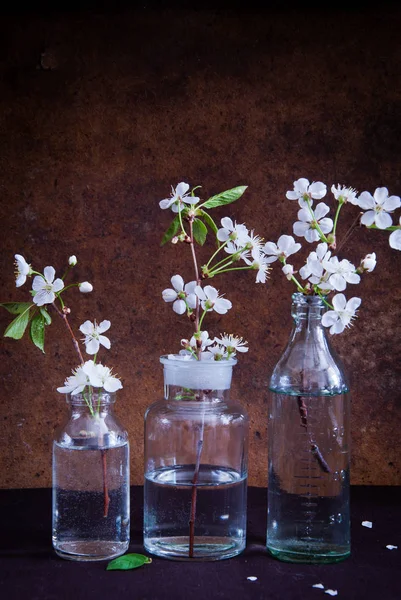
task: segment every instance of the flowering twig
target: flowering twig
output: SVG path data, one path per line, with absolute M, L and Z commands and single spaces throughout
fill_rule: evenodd
M 62 278 L 55 278 L 56 273 L 54 268 L 50 266 L 45 267 L 43 274 L 33 269 L 20 254 L 16 254 L 16 286 L 20 287 L 24 285 L 28 277 L 35 276 L 33 280 L 31 294 L 33 302 L 7 303 L 0 304 L 10 312 L 17 315 L 7 328 L 4 335 L 16 339 L 22 338 L 30 322 L 30 336 L 34 344 L 44 352 L 45 327 L 51 324 L 52 320 L 47 310 L 48 305 L 52 306 L 65 325 L 79 359 L 80 364 L 65 381 L 64 386 L 57 388 L 60 393 L 68 393 L 73 397 L 81 393 L 88 408 L 91 417 L 96 418 L 100 415 L 100 404 L 101 394 L 103 389 L 107 392 L 114 392 L 122 387 L 120 380 L 114 376 L 109 368 L 96 361 L 97 355 L 100 345 L 110 349 L 110 340 L 102 334 L 110 328 L 110 321 L 103 321 L 98 326 L 96 322 L 87 321 L 80 326 L 79 330 L 85 335 L 84 341 L 86 352 L 94 358 L 85 362 L 79 344 L 71 326 L 68 317 L 72 310 L 65 305 L 62 295 L 72 287 L 77 287 L 81 293 L 90 293 L 94 287 L 87 281 L 65 285 L 64 280 L 71 268 L 78 264 L 75 255 L 69 258 L 68 265 Z M 100 448 L 104 497 L 104 516 L 107 517 L 110 499 L 108 494 L 107 473 L 107 460 L 106 449 Z M 93 406 L 93 388 L 98 390 L 97 406 Z
M 210 339 L 207 331 L 201 330 L 207 314 L 214 311 L 223 316 L 232 306 L 231 302 L 220 294 L 217 289 L 210 285 L 202 286 L 203 280 L 216 277 L 230 271 L 249 270 L 257 270 L 256 282 L 265 282 L 269 268 L 262 247 L 262 240 L 243 225 L 234 224 L 228 216 L 221 219 L 222 228 L 218 228 L 208 211 L 213 208 L 230 204 L 239 198 L 245 191 L 245 186 L 226 191 L 200 203 L 200 198 L 194 196 L 194 189 L 189 194 L 189 185 L 181 181 L 172 192 L 171 198 L 164 199 L 159 204 L 162 209 L 169 209 L 178 214 L 163 237 L 163 242 L 184 243 L 189 244 L 194 272 L 194 280 L 185 284 L 181 275 L 174 275 L 171 279 L 172 288 L 163 289 L 162 296 L 164 301 L 171 302 L 174 312 L 188 317 L 194 328 L 192 337 L 181 342 L 184 347 L 177 358 L 201 360 L 219 360 L 228 359 L 238 352 L 246 352 L 248 348 L 242 338 L 226 334 L 221 338 Z M 199 430 L 199 438 L 196 445 L 194 471 L 191 481 L 192 488 L 189 521 L 189 557 L 194 558 L 197 492 L 204 439 L 205 396 L 208 392 L 205 390 L 195 395 L 202 404 L 202 420 Z M 217 248 L 206 263 L 199 268 L 196 250 L 196 243 L 201 245 L 205 243 L 208 231 L 207 226 L 216 236 Z M 217 261 L 218 256 L 224 250 L 228 255 Z M 236 266 L 237 261 L 243 259 L 246 266 Z M 190 226 L 187 232 L 185 228 L 185 221 Z

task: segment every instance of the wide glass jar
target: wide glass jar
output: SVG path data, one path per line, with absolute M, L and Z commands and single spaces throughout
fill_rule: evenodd
M 67 402 L 70 408 L 70 415 L 68 420 L 56 434 L 53 445 L 53 546 L 57 554 L 66 559 L 86 561 L 106 560 L 121 555 L 128 549 L 130 532 L 129 479 L 129 450 L 128 435 L 114 415 L 115 394 L 111 393 L 94 391 L 90 394 L 67 395 Z
M 230 401 L 229 396 L 234 359 L 218 361 L 200 360 L 184 360 L 180 357 L 160 357 L 164 368 L 164 399 L 153 404 L 148 408 L 145 418 L 145 477 L 144 500 L 144 546 L 147 551 L 158 556 L 181 560 L 214 560 L 228 558 L 238 554 L 245 548 L 246 536 L 248 418 L 242 406 Z
M 291 562 L 326 563 L 341 561 L 350 554 L 350 519 L 349 502 L 350 432 L 349 428 L 350 412 L 349 387 L 340 362 L 329 342 L 326 329 L 322 326 L 321 319 L 326 309 L 323 298 L 295 293 L 293 297 L 292 307 L 293 329 L 286 349 L 275 367 L 270 381 L 268 437 L 269 451 L 267 548 L 274 557 Z

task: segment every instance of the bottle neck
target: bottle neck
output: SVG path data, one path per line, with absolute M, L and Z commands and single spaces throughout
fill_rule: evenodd
M 88 415 L 93 417 L 98 416 L 104 416 L 112 413 L 116 399 L 116 394 L 106 392 L 103 390 L 99 391 L 93 388 L 90 392 L 86 391 L 83 393 L 72 395 L 68 393 L 66 399 L 68 406 L 69 404 L 73 416 Z
M 293 395 L 333 395 L 348 391 L 348 384 L 340 361 L 330 343 L 326 328 L 322 324 L 322 317 L 327 308 L 320 296 L 306 296 L 297 292 L 293 297 L 291 313 L 294 320 L 294 324 L 288 344 L 273 371 L 270 382 L 270 389 L 275 392 Z
M 322 315 L 326 312 L 327 308 L 322 299 L 318 296 L 306 296 L 300 293 L 295 293 L 292 298 L 291 314 L 294 320 L 293 337 L 307 337 L 319 339 L 326 339 L 326 330 L 322 324 Z

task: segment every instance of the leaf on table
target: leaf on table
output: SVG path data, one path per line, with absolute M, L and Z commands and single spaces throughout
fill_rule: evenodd
M 121 556 L 109 562 L 105 570 L 129 570 L 134 569 L 140 567 L 145 564 L 150 564 L 152 561 L 152 559 L 144 555 L 135 553 L 130 553 Z

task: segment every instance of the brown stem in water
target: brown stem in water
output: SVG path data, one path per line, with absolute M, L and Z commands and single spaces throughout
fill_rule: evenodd
M 107 450 L 102 449 L 101 452 L 102 467 L 103 479 L 103 483 L 104 505 L 104 511 L 103 516 L 106 518 L 108 514 L 110 499 L 108 491 L 107 478 L 107 455 L 106 457 Z
M 331 473 L 330 467 L 324 458 L 317 444 L 313 440 L 311 435 L 308 431 L 308 422 L 307 407 L 303 396 L 297 396 L 297 400 L 298 408 L 300 415 L 301 422 L 301 426 L 304 427 L 309 438 L 309 442 L 312 455 L 316 460 L 321 470 L 326 473 Z
M 203 444 L 203 439 L 199 439 L 198 444 L 197 453 L 195 467 L 192 483 L 191 508 L 189 526 L 190 530 L 189 541 L 189 557 L 192 558 L 194 557 L 194 548 L 195 526 L 196 514 L 197 492 L 197 485 L 199 476 L 200 462 L 200 458 L 202 450 Z M 201 438 L 203 437 L 203 425 L 202 423 Z

